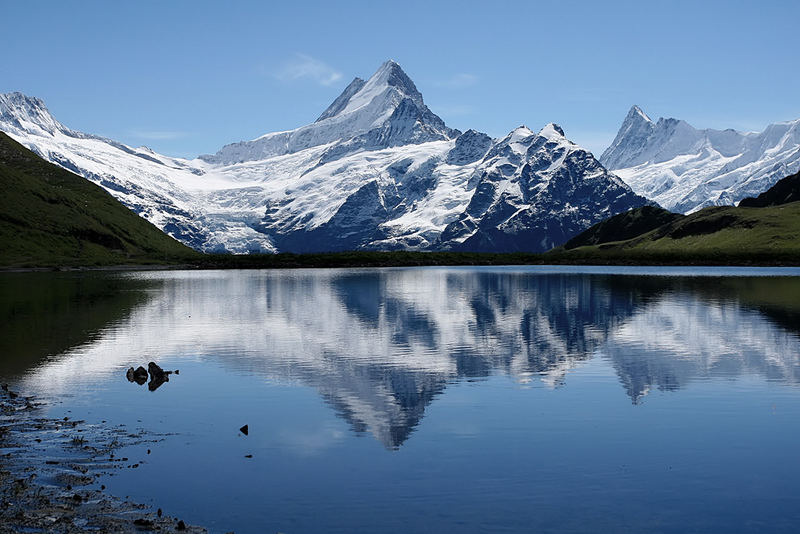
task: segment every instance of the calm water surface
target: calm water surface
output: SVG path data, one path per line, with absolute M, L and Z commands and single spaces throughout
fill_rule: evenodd
M 122 453 L 143 464 L 100 480 L 115 494 L 156 506 L 216 532 L 619 532 L 797 532 L 800 519 L 800 269 L 603 269 L 530 267 L 351 270 L 3 274 L 0 278 L 0 373 L 24 391 L 53 401 L 47 415 L 119 423 L 166 435 L 160 443 L 132 447 Z M 155 391 L 126 381 L 125 369 L 152 361 L 181 372 Z M 237 430 L 248 423 L 248 437 Z

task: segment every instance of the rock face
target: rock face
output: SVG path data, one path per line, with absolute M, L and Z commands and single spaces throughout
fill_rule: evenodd
M 443 245 L 454 249 L 485 252 L 496 251 L 545 251 L 560 244 L 588 227 L 617 213 L 647 204 L 646 200 L 633 194 L 623 182 L 602 167 L 592 154 L 567 140 L 560 126 L 550 123 L 537 134 L 522 125 L 493 146 L 482 160 L 473 176 L 476 182 L 475 191 L 465 211 L 446 227 L 441 237 Z
M 387 61 L 367 81 L 355 78 L 314 123 L 294 130 L 267 134 L 256 139 L 225 146 L 215 154 L 187 160 L 162 156 L 143 147 L 134 149 L 113 141 L 69 130 L 52 117 L 41 101 L 16 93 L 0 96 L 0 128 L 45 158 L 99 184 L 132 209 L 178 239 L 200 250 L 222 252 L 299 252 L 374 249 L 513 251 L 544 251 L 609 216 L 648 203 L 605 169 L 590 153 L 568 141 L 559 127 L 549 124 L 537 134 L 522 126 L 498 141 L 472 129 L 462 133 L 449 127 L 425 105 L 416 85 L 394 61 Z
M 742 133 L 732 130 L 696 129 L 683 120 L 661 118 L 654 122 L 638 106 L 633 106 L 626 117 L 613 143 L 601 156 L 600 162 L 619 176 L 638 193 L 656 202 L 668 210 L 687 213 L 712 205 L 731 205 L 748 196 L 754 196 L 769 188 L 782 178 L 800 170 L 800 120 L 769 125 L 763 132 Z

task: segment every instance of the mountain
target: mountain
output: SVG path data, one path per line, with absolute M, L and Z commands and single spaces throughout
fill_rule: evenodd
M 134 149 L 111 140 L 70 130 L 54 119 L 40 100 L 15 93 L 0 96 L 0 128 L 41 156 L 104 187 L 119 200 L 169 234 L 198 250 L 218 252 L 302 252 L 385 249 L 543 252 L 607 217 L 649 203 L 608 171 L 587 151 L 570 142 L 558 126 L 550 124 L 537 133 L 521 126 L 499 140 L 474 130 L 463 132 L 450 128 L 425 105 L 422 95 L 398 64 L 388 60 L 368 80 L 354 79 L 314 123 L 294 130 L 267 134 L 256 139 L 227 145 L 214 154 L 191 160 L 162 156 L 144 147 Z
M 396 62 L 390 60 L 384 63 L 367 82 L 356 77 L 314 123 L 294 130 L 267 134 L 254 140 L 227 145 L 214 155 L 200 156 L 202 160 L 217 164 L 228 164 L 259 160 L 298 152 L 313 147 L 331 145 L 321 158 L 327 161 L 362 149 L 371 150 L 403 145 L 453 139 L 461 133 L 447 127 L 442 119 L 431 112 L 423 102 L 423 97 L 414 84 Z
M 756 198 L 749 197 L 744 199 L 739 203 L 739 207 L 763 207 L 780 205 L 800 201 L 800 172 L 793 174 L 780 180 L 768 190 L 760 194 Z
M 708 206 L 731 205 L 745 197 L 760 193 L 774 184 L 781 178 L 800 170 L 800 120 L 769 125 L 764 131 L 744 133 L 733 130 L 696 129 L 683 120 L 659 118 L 655 123 L 637 106 L 633 106 L 623 122 L 616 137 L 599 159 L 602 164 L 621 178 L 635 191 L 671 211 L 689 213 Z
M 126 208 L 100 187 L 60 167 L 45 161 L 4 134 L 0 132 L 0 183 L 4 192 L 0 197 L 0 241 L 3 245 L 0 255 L 0 266 L 95 265 L 184 261 L 195 256 L 195 252 L 166 235 L 157 228 Z

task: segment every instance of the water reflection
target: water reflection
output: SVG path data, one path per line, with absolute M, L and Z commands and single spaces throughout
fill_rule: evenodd
M 104 328 L 127 317 L 134 308 L 145 303 L 148 298 L 147 289 L 155 289 L 159 282 L 151 279 L 123 278 L 102 273 L 5 273 L 0 278 L 0 366 L 0 377 L 10 378 L 22 373 L 41 362 L 97 340 Z
M 39 367 L 28 376 L 30 386 L 56 394 L 83 382 L 100 381 L 141 361 L 180 357 L 219 362 L 233 373 L 262 376 L 270 381 L 300 383 L 315 388 L 355 432 L 371 434 L 388 448 L 400 448 L 420 422 L 428 405 L 453 381 L 506 373 L 522 384 L 558 387 L 568 383 L 570 370 L 595 357 L 610 362 L 631 402 L 640 403 L 651 389 L 678 390 L 697 380 L 756 376 L 789 384 L 798 384 L 800 356 L 799 322 L 800 278 L 739 278 L 546 274 L 520 270 L 439 269 L 402 269 L 394 270 L 261 272 L 139 273 L 115 278 L 119 284 L 150 284 L 149 301 L 130 295 L 108 307 L 114 323 L 88 342 Z M 10 330 L 25 328 L 20 322 Z

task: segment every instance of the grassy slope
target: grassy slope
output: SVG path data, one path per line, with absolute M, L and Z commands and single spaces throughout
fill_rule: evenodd
M 557 249 L 548 254 L 554 261 L 572 261 L 580 263 L 596 262 L 601 263 L 664 263 L 765 264 L 800 264 L 800 201 L 779 206 L 762 208 L 717 207 L 707 208 L 629 240 L 576 248 L 571 250 Z
M 593 226 L 566 242 L 563 247 L 568 250 L 583 246 L 594 245 L 633 238 L 671 222 L 683 218 L 683 215 L 670 212 L 659 207 L 649 206 L 643 206 L 614 216 Z
M 72 173 L 45 161 L 0 131 L 0 245 L 0 266 L 9 267 L 54 266 L 82 266 L 127 264 L 172 263 L 196 258 L 198 254 L 165 234 L 157 228 L 125 207 L 100 187 Z

